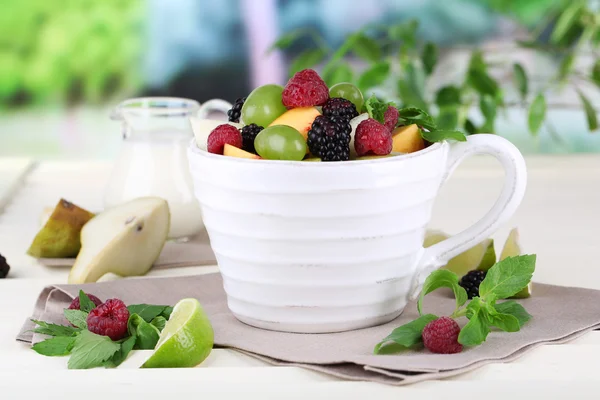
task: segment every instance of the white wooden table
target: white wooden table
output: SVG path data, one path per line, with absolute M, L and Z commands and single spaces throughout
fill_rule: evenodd
M 214 398 L 227 398 L 239 395 L 245 398 L 364 398 L 371 396 L 378 398 L 464 398 L 468 396 L 491 398 L 522 398 L 534 396 L 549 398 L 597 398 L 598 360 L 600 356 L 600 332 L 594 332 L 566 345 L 540 347 L 511 364 L 494 364 L 447 380 L 425 382 L 406 387 L 394 387 L 370 383 L 344 381 L 294 367 L 273 367 L 229 350 L 214 350 L 209 359 L 196 369 L 170 370 L 137 370 L 148 352 L 136 352 L 117 370 L 67 371 L 65 359 L 41 357 L 14 339 L 23 321 L 29 314 L 40 290 L 47 284 L 66 282 L 68 270 L 42 267 L 24 253 L 39 226 L 39 217 L 43 208 L 53 206 L 61 196 L 92 210 L 100 210 L 102 191 L 111 167 L 106 162 L 43 162 L 26 176 L 0 216 L 0 252 L 7 257 L 12 267 L 9 279 L 0 280 L 0 399 L 42 398 L 46 399 L 93 398 L 162 398 L 166 396 L 215 394 Z M 598 251 L 600 214 L 600 155 L 528 157 L 529 183 L 526 198 L 514 218 L 494 236 L 498 251 L 510 228 L 518 225 L 524 251 L 539 254 L 534 281 L 600 289 L 600 268 Z M 436 203 L 431 227 L 454 233 L 475 221 L 490 207 L 499 191 L 502 173 L 495 161 L 487 158 L 474 158 L 463 164 L 443 189 Z M 217 267 L 198 267 L 150 272 L 152 276 L 206 273 L 215 271 Z M 0 189 L 8 178 L 0 172 Z

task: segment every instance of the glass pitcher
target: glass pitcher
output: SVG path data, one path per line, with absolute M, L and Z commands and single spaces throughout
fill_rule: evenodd
M 169 238 L 181 241 L 187 240 L 203 229 L 201 209 L 195 197 L 188 164 L 186 151 L 193 134 L 189 117 L 196 116 L 203 118 L 211 111 L 226 113 L 230 105 L 226 101 L 212 100 L 202 105 L 193 100 L 178 98 L 149 97 L 129 99 L 118 105 L 111 114 L 111 119 L 121 121 L 124 141 L 105 192 L 104 203 L 105 209 L 135 198 L 146 196 L 155 196 L 163 198 L 168 202 L 171 214 Z

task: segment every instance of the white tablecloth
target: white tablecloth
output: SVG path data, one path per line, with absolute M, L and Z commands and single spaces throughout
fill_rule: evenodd
M 424 398 L 464 398 L 468 396 L 482 396 L 486 398 L 521 398 L 535 396 L 562 398 L 576 394 L 580 398 L 596 398 L 597 361 L 600 357 L 600 332 L 595 332 L 566 345 L 540 347 L 513 363 L 491 365 L 448 380 L 427 382 L 401 388 L 361 382 L 348 382 L 292 367 L 272 367 L 232 351 L 216 349 L 199 368 L 187 370 L 136 370 L 147 353 L 139 351 L 118 370 L 66 371 L 66 359 L 41 357 L 14 339 L 24 319 L 30 312 L 37 295 L 44 285 L 66 281 L 68 270 L 42 267 L 24 253 L 39 226 L 39 218 L 43 207 L 52 207 L 61 196 L 91 210 L 102 209 L 102 191 L 110 171 L 110 165 L 104 162 L 47 162 L 39 165 L 26 177 L 0 216 L 0 253 L 7 257 L 12 267 L 9 279 L 0 280 L 0 399 L 37 397 L 46 399 L 127 397 L 136 394 L 136 398 L 163 398 L 172 394 L 223 393 L 251 398 L 365 398 L 369 396 L 398 399 L 404 396 Z M 534 281 L 600 289 L 600 267 L 597 253 L 600 240 L 600 155 L 581 156 L 540 156 L 528 158 L 529 184 L 525 200 L 516 215 L 495 236 L 498 251 L 512 226 L 519 226 L 524 251 L 539 254 Z M 487 211 L 499 192 L 503 172 L 494 160 L 477 156 L 463 163 L 443 189 L 436 203 L 431 227 L 453 233 L 468 226 Z M 214 271 L 217 267 L 198 267 L 150 273 L 156 275 L 194 274 Z M 19 394 L 4 398 L 5 392 Z M 7 179 L 1 174 L 0 187 Z

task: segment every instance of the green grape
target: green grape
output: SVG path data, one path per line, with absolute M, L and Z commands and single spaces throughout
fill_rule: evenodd
M 333 85 L 329 90 L 330 97 L 340 97 L 346 99 L 350 101 L 355 105 L 358 112 L 361 113 L 362 108 L 364 101 L 363 95 L 359 89 L 354 85 L 350 83 L 343 82 Z
M 263 127 L 267 127 L 273 121 L 287 110 L 282 103 L 282 97 L 283 87 L 275 84 L 267 84 L 254 89 L 249 95 L 244 103 L 241 112 L 242 119 L 245 124 L 249 124 L 253 123 Z
M 307 153 L 307 147 L 305 139 L 299 131 L 287 125 L 276 125 L 264 129 L 256 136 L 254 144 L 257 152 L 263 159 L 301 161 Z

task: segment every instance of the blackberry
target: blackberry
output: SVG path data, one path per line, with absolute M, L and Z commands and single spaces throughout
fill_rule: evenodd
M 7 262 L 5 258 L 0 254 L 0 279 L 4 278 L 7 276 L 10 269 L 10 267 Z
M 351 136 L 351 129 L 348 122 L 342 122 L 338 119 L 334 118 L 333 120 L 324 116 L 317 116 L 313 122 L 311 128 L 308 132 L 308 138 L 307 143 L 310 151 L 315 157 L 320 157 L 322 161 L 342 161 L 349 160 L 350 149 L 349 147 Z
M 348 121 L 355 117 L 359 115 L 354 104 L 348 100 L 343 98 L 329 98 L 322 108 L 323 115 L 329 117 L 339 117 Z
M 243 147 L 242 145 L 243 150 L 256 154 L 256 151 L 254 145 L 254 141 L 256 137 L 264 128 L 255 124 L 250 124 L 243 127 L 241 131 L 242 138 L 243 142 Z
M 486 277 L 486 271 L 472 270 L 462 277 L 459 283 L 466 291 L 469 299 L 479 296 L 479 287 L 481 283 Z
M 239 122 L 241 115 L 241 111 L 244 103 L 247 98 L 248 97 L 244 97 L 242 98 L 238 98 L 235 102 L 231 109 L 227 111 L 228 119 L 229 122 L 234 122 L 239 123 Z

